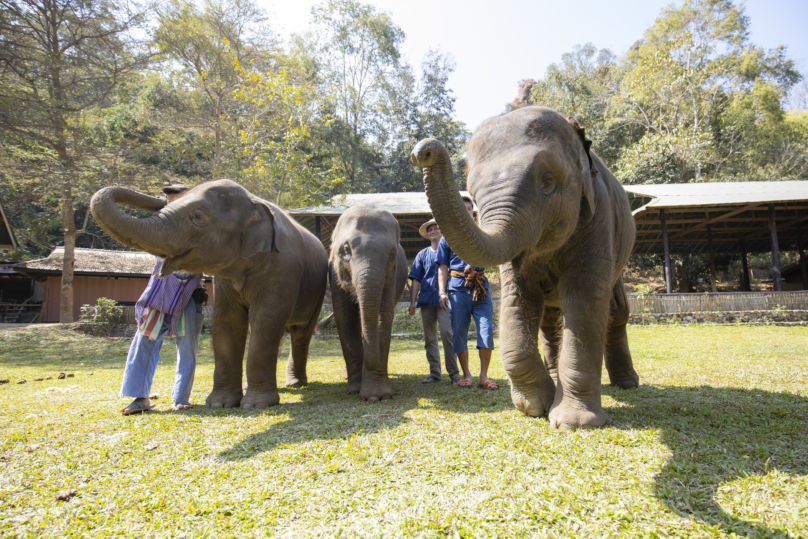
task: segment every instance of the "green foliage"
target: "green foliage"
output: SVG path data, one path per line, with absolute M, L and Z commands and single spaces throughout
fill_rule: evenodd
M 114 300 L 103 297 L 97 299 L 96 305 L 83 305 L 81 308 L 81 323 L 104 327 L 110 327 L 120 325 L 123 321 L 124 315 L 123 308 Z

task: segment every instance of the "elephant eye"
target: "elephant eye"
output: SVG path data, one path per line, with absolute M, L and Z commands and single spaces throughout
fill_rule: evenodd
M 548 195 L 552 193 L 555 189 L 556 185 L 555 177 L 550 173 L 546 173 L 543 178 L 543 181 L 541 186 L 541 190 L 544 195 Z
M 200 209 L 196 209 L 192 211 L 191 217 L 194 223 L 194 224 L 201 225 L 207 224 L 207 217 L 204 211 Z

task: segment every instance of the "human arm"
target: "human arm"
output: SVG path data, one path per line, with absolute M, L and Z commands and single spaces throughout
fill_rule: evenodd
M 449 275 L 449 270 L 448 265 L 440 264 L 438 268 L 438 282 L 440 307 L 445 311 L 448 311 L 448 298 L 447 291 Z
M 414 316 L 416 309 L 417 301 L 420 291 L 421 285 L 420 281 L 416 279 L 412 279 L 411 284 L 411 302 L 409 308 L 409 314 Z

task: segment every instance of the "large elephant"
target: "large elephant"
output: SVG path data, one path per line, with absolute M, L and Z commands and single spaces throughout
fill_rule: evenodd
M 358 393 L 363 400 L 378 401 L 391 398 L 393 394 L 388 381 L 388 360 L 395 307 L 403 292 L 407 277 L 407 263 L 405 253 L 400 244 L 400 227 L 394 216 L 389 212 L 362 206 L 353 206 L 342 214 L 333 231 L 329 268 L 330 285 L 335 319 L 347 368 L 349 393 Z
M 633 367 L 626 334 L 628 315 L 627 301 L 621 274 L 632 250 L 635 228 L 626 194 L 620 184 L 594 152 L 577 122 L 545 107 L 525 107 L 482 123 L 468 144 L 468 188 L 479 206 L 479 227 L 468 214 L 454 181 L 448 153 L 437 139 L 419 141 L 411 156 L 413 163 L 424 168 L 424 181 L 431 208 L 444 236 L 457 255 L 471 265 L 486 267 L 500 265 L 502 288 L 500 323 L 502 363 L 510 379 L 512 400 L 517 409 L 532 417 L 547 414 L 552 426 L 565 429 L 600 427 L 606 422 L 601 402 L 601 375 L 604 356 L 611 383 L 623 388 L 637 388 L 639 379 Z M 539 332 L 546 364 L 542 362 L 538 347 Z
M 256 197 L 231 180 L 216 180 L 197 185 L 175 203 L 165 206 L 164 200 L 119 187 L 107 187 L 96 193 L 91 201 L 91 210 L 96 220 L 112 237 L 129 246 L 166 258 L 160 275 L 167 275 L 177 270 L 214 274 L 215 299 L 212 328 L 215 363 L 213 390 L 205 402 L 212 408 L 241 406 L 245 408 L 272 406 L 279 403 L 276 378 L 277 359 L 280 342 L 285 330 L 291 335 L 291 351 L 287 365 L 286 385 L 296 387 L 307 384 L 306 366 L 310 342 L 319 314 L 326 289 L 327 253 L 320 241 L 277 206 Z M 158 212 L 147 218 L 135 219 L 120 211 L 117 203 Z M 246 371 L 248 387 L 245 395 L 242 391 L 242 366 L 249 326 L 251 332 Z

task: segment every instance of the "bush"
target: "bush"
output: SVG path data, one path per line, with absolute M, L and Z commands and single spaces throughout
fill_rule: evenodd
M 79 322 L 84 326 L 88 326 L 88 329 L 92 328 L 92 333 L 103 334 L 111 334 L 124 322 L 124 312 L 122 307 L 114 300 L 108 298 L 100 297 L 95 306 L 86 304 L 81 307 L 81 315 Z

